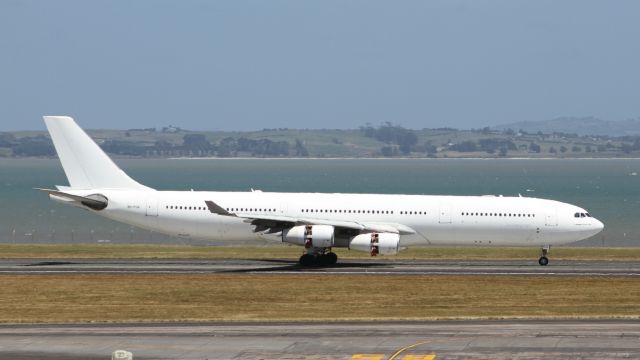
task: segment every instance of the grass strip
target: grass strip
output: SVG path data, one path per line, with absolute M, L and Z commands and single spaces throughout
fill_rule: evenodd
M 199 246 L 177 245 L 156 245 L 80 244 L 74 245 L 26 244 L 22 245 L 4 244 L 0 246 L 0 258 L 9 259 L 67 259 L 71 258 L 78 259 L 279 259 L 286 258 L 297 259 L 302 252 L 302 247 L 277 244 L 266 246 Z M 375 261 L 386 261 L 396 259 L 404 260 L 409 259 L 473 260 L 535 260 L 540 256 L 540 250 L 536 248 L 495 247 L 411 247 L 394 256 L 381 256 L 370 260 Z M 553 260 L 584 260 L 629 261 L 640 260 L 640 247 L 634 248 L 557 247 L 552 249 L 551 256 Z M 368 254 L 344 249 L 334 249 L 341 259 L 358 259 L 371 258 Z
M 389 320 L 533 318 L 604 318 L 640 316 L 640 280 L 631 277 L 456 276 L 283 275 L 211 274 L 182 275 L 8 275 L 0 277 L 3 287 L 0 303 L 0 323 L 116 322 L 195 321 L 286 321 Z

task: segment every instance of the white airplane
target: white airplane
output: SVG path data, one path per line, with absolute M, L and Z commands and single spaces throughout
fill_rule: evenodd
M 299 260 L 302 266 L 335 264 L 338 259 L 332 248 L 343 247 L 376 255 L 394 255 L 402 248 L 412 245 L 450 245 L 543 247 L 538 264 L 547 265 L 550 246 L 570 243 L 590 237 L 602 231 L 604 225 L 582 208 L 566 203 L 551 200 L 521 197 L 483 196 L 435 196 L 413 195 L 297 193 L 181 191 L 159 191 L 140 184 L 123 172 L 69 116 L 44 116 L 45 122 L 69 182 L 70 186 L 57 186 L 57 190 L 45 189 L 51 199 L 82 208 L 114 220 L 173 236 L 211 240 L 238 240 L 276 238 L 286 243 L 304 246 L 305 250 Z

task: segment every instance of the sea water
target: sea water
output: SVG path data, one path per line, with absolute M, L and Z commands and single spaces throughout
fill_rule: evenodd
M 597 246 L 640 246 L 640 159 L 340 159 L 117 159 L 119 166 L 139 182 L 160 190 L 189 190 L 244 191 L 256 190 L 286 192 L 374 193 L 452 195 L 489 195 L 520 196 L 554 199 L 583 207 L 605 224 L 605 230 L 594 237 L 575 244 Z M 62 243 L 93 242 L 134 243 L 148 242 L 159 243 L 200 243 L 196 241 L 172 238 L 108 220 L 80 209 L 63 205 L 49 200 L 45 193 L 33 189 L 68 184 L 58 159 L 0 159 L 0 243 Z

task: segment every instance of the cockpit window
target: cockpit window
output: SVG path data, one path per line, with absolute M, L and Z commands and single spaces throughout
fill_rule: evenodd
M 586 213 L 587 218 L 588 217 L 590 217 L 592 216 L 588 213 Z
M 580 213 L 575 213 L 574 216 L 575 218 L 579 218 L 580 217 Z
M 584 218 L 585 216 L 586 218 L 585 214 L 586 213 L 580 213 L 580 217 Z

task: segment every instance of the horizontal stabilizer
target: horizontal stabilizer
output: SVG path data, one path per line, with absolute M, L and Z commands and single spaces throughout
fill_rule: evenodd
M 35 188 L 38 190 L 46 192 L 52 197 L 59 198 L 66 201 L 70 201 L 81 204 L 91 209 L 98 211 L 105 209 L 108 205 L 108 199 L 100 194 L 94 194 L 85 196 L 81 196 L 59 191 L 50 189 Z

